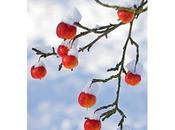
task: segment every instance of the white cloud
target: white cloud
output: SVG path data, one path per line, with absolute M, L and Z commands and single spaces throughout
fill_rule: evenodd
M 71 121 L 67 119 L 65 119 L 62 121 L 61 128 L 61 129 L 65 130 L 69 130 L 71 127 Z

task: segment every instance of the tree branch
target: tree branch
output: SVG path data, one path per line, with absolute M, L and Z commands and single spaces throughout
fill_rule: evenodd
M 91 85 L 94 83 L 100 82 L 105 83 L 113 79 L 118 77 L 118 73 L 117 75 L 113 75 L 108 78 L 104 79 L 93 79 L 91 83 Z
M 52 52 L 48 53 L 46 53 L 35 48 L 33 48 L 31 49 L 37 53 L 35 54 L 41 56 L 39 58 L 39 62 L 41 58 L 46 58 L 50 56 L 54 56 L 53 55 L 58 57 L 56 52 L 55 51 L 54 47 L 52 47 Z
M 132 12 L 136 14 L 139 14 L 145 11 L 142 10 L 145 5 L 147 4 L 147 0 L 146 1 L 142 0 L 142 1 L 139 7 L 138 8 L 128 7 L 123 7 L 116 5 L 111 5 L 104 3 L 99 0 L 95 0 L 95 2 L 104 7 L 116 9 L 117 10 L 122 9 L 127 11 Z
M 98 27 L 91 29 L 82 25 L 82 24 L 76 22 L 73 24 L 80 28 L 86 30 L 90 32 L 97 33 L 103 33 L 103 31 L 102 30 L 110 28 L 115 26 L 118 24 L 111 24 L 103 26 Z
M 135 12 L 135 10 L 131 8 L 123 7 L 116 5 L 111 5 L 104 3 L 99 0 L 96 0 L 94 1 L 104 7 L 116 9 L 116 10 L 120 9 L 124 9 L 128 11 Z
M 99 0 L 95 0 L 95 2 L 105 7 L 116 9 L 120 8 L 120 6 L 116 5 L 111 5 L 103 3 Z
M 100 34 L 105 32 L 109 29 L 117 25 L 118 24 L 112 24 L 104 26 L 99 26 L 101 27 L 91 29 L 82 25 L 82 24 L 75 22 L 74 25 L 78 26 L 78 27 L 83 29 L 87 31 L 81 32 L 80 31 L 80 35 L 79 33 L 73 40 L 72 43 L 73 45 L 73 42 L 77 39 L 90 33 Z
M 124 24 L 122 23 L 118 23 L 120 24 L 117 24 L 114 26 L 110 28 L 105 31 L 103 31 L 105 32 L 100 35 L 94 40 L 90 43 L 83 47 L 79 49 L 79 52 L 83 52 L 86 48 L 88 52 L 89 50 L 90 52 L 91 47 L 99 40 L 103 37 L 106 36 L 111 32 L 120 26 Z
M 121 76 L 123 72 L 124 68 L 124 64 L 126 52 L 129 41 L 131 38 L 131 36 L 133 23 L 132 21 L 130 24 L 130 26 L 127 39 L 125 43 L 123 48 L 123 52 L 121 60 L 117 65 L 116 67 L 108 70 L 109 72 L 109 70 L 113 70 L 117 68 L 117 70 L 120 66 L 120 69 L 117 75 L 113 76 L 112 76 L 109 78 L 102 80 L 101 78 L 100 80 L 98 79 L 93 80 L 92 83 L 99 82 L 104 82 L 104 83 L 113 79 L 114 78 L 118 78 L 118 83 L 117 87 L 118 86 L 116 94 L 116 98 L 114 102 L 111 104 L 104 106 L 101 107 L 96 110 L 95 112 L 115 106 L 113 109 L 109 110 L 106 112 L 102 114 L 101 115 L 100 117 L 102 120 L 103 121 L 111 116 L 117 112 L 122 116 L 120 121 L 118 125 L 122 130 L 123 126 L 124 120 L 126 117 L 124 113 L 119 107 L 119 99 L 120 95 L 121 83 Z
M 62 64 L 61 62 L 58 68 L 58 71 L 61 71 L 63 65 Z
M 138 43 L 136 43 L 130 36 L 130 41 L 132 45 L 135 45 L 136 49 L 136 58 L 134 72 L 136 70 L 136 66 L 139 60 L 139 47 Z
M 107 72 L 114 71 L 118 70 L 120 66 L 122 63 L 120 60 L 119 64 L 118 62 L 114 68 L 112 68 L 108 69 Z

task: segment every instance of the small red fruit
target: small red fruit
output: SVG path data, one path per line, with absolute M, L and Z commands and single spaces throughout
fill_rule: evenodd
M 119 18 L 122 22 L 123 23 L 125 24 L 128 23 L 132 22 L 135 16 L 133 12 L 130 12 L 126 10 L 121 9 L 120 11 L 119 9 L 117 13 Z
M 125 82 L 129 85 L 134 86 L 138 84 L 138 82 L 139 84 L 141 80 L 141 76 L 138 74 L 133 74 L 132 72 L 128 72 L 125 77 Z
M 39 67 L 32 66 L 31 69 L 31 76 L 35 79 L 40 79 L 44 78 L 47 72 L 46 68 L 43 66 L 37 66 Z
M 57 49 L 57 54 L 61 57 L 63 57 L 67 55 L 69 50 L 69 48 L 64 45 L 59 45 L 59 47 Z
M 62 22 L 58 24 L 56 31 L 57 36 L 63 39 L 72 39 L 76 36 L 77 28 L 75 26 L 67 24 L 67 23 Z
M 83 92 L 81 92 L 78 98 L 78 100 L 79 104 L 83 107 L 88 108 L 92 107 L 96 102 L 96 96 L 95 95 Z
M 63 57 L 62 60 L 62 64 L 63 64 L 65 68 L 69 69 L 73 69 L 74 68 L 78 65 L 78 61 L 77 57 L 76 57 L 72 55 L 67 55 Z
M 100 120 L 90 119 L 86 119 L 85 123 L 84 124 L 84 130 L 101 130 L 101 124 Z

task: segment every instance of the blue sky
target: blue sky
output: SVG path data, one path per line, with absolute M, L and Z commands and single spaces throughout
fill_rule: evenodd
M 83 122 L 84 117 L 89 116 L 94 109 L 98 107 L 112 102 L 115 98 L 115 93 L 117 81 L 115 80 L 105 84 L 101 84 L 100 88 L 97 103 L 91 110 L 82 109 L 77 102 L 77 97 L 86 84 L 93 78 L 102 78 L 107 77 L 114 73 L 106 73 L 106 69 L 110 68 L 115 65 L 117 61 L 119 61 L 121 57 L 122 47 L 126 38 L 128 26 L 122 27 L 116 30 L 110 34 L 108 39 L 102 39 L 93 47 L 90 53 L 85 52 L 79 55 L 79 60 L 80 62 L 78 68 L 72 72 L 68 70 L 64 69 L 60 72 L 56 71 L 61 60 L 53 57 L 42 61 L 44 61 L 48 70 L 48 76 L 42 80 L 33 80 L 30 75 L 30 67 L 36 62 L 37 58 L 31 50 L 32 47 L 39 47 L 52 46 L 56 47 L 61 43 L 61 39 L 57 38 L 55 31 L 56 26 L 61 19 L 61 17 L 69 5 L 77 7 L 80 11 L 83 17 L 81 23 L 90 27 L 94 27 L 96 24 L 103 25 L 117 22 L 116 18 L 116 14 L 114 10 L 104 8 L 98 5 L 92 0 L 71 0 L 65 1 L 57 0 L 29 0 L 28 5 L 29 18 L 28 47 L 28 130 L 58 130 L 62 129 L 66 130 L 70 130 L 74 129 L 79 130 L 83 130 Z M 143 14 L 134 24 L 133 36 L 140 46 L 140 62 L 144 65 L 145 69 L 142 82 L 137 88 L 128 87 L 122 80 L 122 85 L 120 101 L 120 105 L 126 114 L 127 115 L 126 124 L 132 128 L 131 130 L 147 130 L 147 68 L 146 70 L 147 62 L 147 15 Z M 117 114 L 104 122 L 103 125 L 102 130 L 117 130 L 117 122 L 119 119 L 119 115 Z M 135 48 L 129 45 L 126 58 L 126 63 L 130 61 L 135 55 Z M 81 45 L 82 46 L 88 43 L 95 36 L 90 35 L 80 39 Z M 93 14 L 97 11 L 96 15 Z

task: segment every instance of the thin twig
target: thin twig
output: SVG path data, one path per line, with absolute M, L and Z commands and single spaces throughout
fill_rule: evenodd
M 94 1 L 101 5 L 105 7 L 116 9 L 117 9 L 121 6 L 115 5 L 111 5 L 103 3 L 99 0 L 96 0 Z
M 93 79 L 91 83 L 92 84 L 99 82 L 105 83 L 113 79 L 118 77 L 118 73 L 117 75 L 113 75 L 108 78 L 104 79 Z
M 88 34 L 91 33 L 99 34 L 107 32 L 109 29 L 115 26 L 117 26 L 117 24 L 110 24 L 105 26 L 101 26 L 96 28 L 93 28 L 91 29 L 85 26 L 84 26 L 78 22 L 75 22 L 74 25 L 75 25 L 82 29 L 87 30 L 83 32 L 81 32 L 77 35 L 76 35 L 72 41 L 71 45 L 72 44 L 71 46 L 73 46 L 73 44 L 75 40 Z
M 130 37 L 131 44 L 134 45 L 135 45 L 136 49 L 136 59 L 135 64 L 134 71 L 136 71 L 136 67 L 139 60 L 139 46 L 137 42 L 136 42 Z
M 53 55 L 58 57 L 56 52 L 55 51 L 54 47 L 52 47 L 52 52 L 48 53 L 46 53 L 42 51 L 35 48 L 32 48 L 32 50 L 36 52 L 36 55 L 40 55 L 39 60 L 39 62 L 41 58 L 46 58 L 50 56 L 54 56 Z
M 75 22 L 74 25 L 75 25 L 82 29 L 86 30 L 90 32 L 97 33 L 103 33 L 103 31 L 102 30 L 110 28 L 115 26 L 118 24 L 111 24 L 103 26 L 101 26 L 94 28 L 91 29 L 87 27 L 82 25 L 82 24 Z
M 118 70 L 122 62 L 118 62 L 120 63 L 117 63 L 115 67 L 113 68 L 108 69 L 107 72 L 114 71 Z
M 111 5 L 104 3 L 99 0 L 96 0 L 94 1 L 104 7 L 111 8 L 112 8 L 116 10 L 122 10 L 120 9 L 124 10 L 135 13 L 135 14 L 139 14 L 143 12 L 142 11 L 141 9 L 143 8 L 143 6 L 147 4 L 147 0 L 140 3 L 142 4 L 137 8 L 129 7 L 124 7 L 116 5 Z
M 62 64 L 61 62 L 58 68 L 58 71 L 61 71 L 63 65 Z
M 107 35 L 114 30 L 120 26 L 124 24 L 122 23 L 120 23 L 110 28 L 102 34 L 100 35 L 94 40 L 90 43 L 83 47 L 79 49 L 79 52 L 83 52 L 86 48 L 88 52 L 89 52 L 92 46 L 99 40 L 103 37 Z
M 134 12 L 135 10 L 131 8 L 123 7 L 116 5 L 111 5 L 104 3 L 99 0 L 95 0 L 96 3 L 100 4 L 100 5 L 108 8 L 112 8 L 117 10 L 120 9 L 124 9 L 129 11 Z

